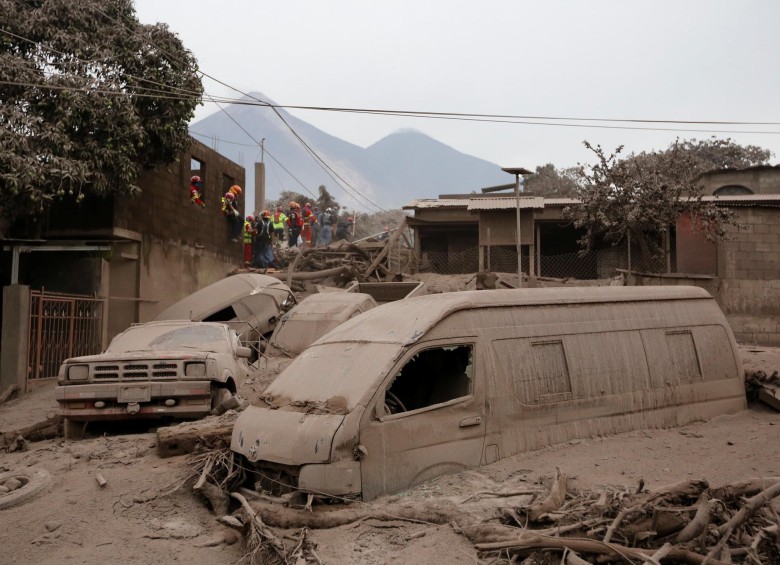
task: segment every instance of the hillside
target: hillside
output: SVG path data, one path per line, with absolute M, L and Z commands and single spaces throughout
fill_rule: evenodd
M 344 205 L 363 211 L 360 201 L 338 186 L 337 181 L 309 153 L 279 116 L 341 177 L 368 199 L 385 208 L 397 208 L 415 198 L 433 198 L 442 193 L 467 193 L 483 187 L 507 182 L 507 177 L 496 164 L 464 154 L 416 130 L 403 130 L 388 135 L 367 148 L 360 147 L 323 131 L 281 109 L 278 115 L 269 107 L 243 105 L 232 105 L 192 124 L 190 130 L 195 137 L 246 168 L 247 186 L 254 186 L 253 163 L 260 160 L 260 148 L 241 127 L 251 134 L 255 140 L 265 139 L 266 184 L 268 198 L 275 198 L 283 189 L 306 193 L 301 184 L 316 194 L 318 186 L 323 185 Z M 255 99 L 270 100 L 261 93 L 255 92 L 250 95 Z

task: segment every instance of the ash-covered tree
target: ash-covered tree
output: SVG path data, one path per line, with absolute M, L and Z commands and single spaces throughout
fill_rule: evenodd
M 81 200 L 85 195 L 138 194 L 137 180 L 143 169 L 171 162 L 190 145 L 188 126 L 203 92 L 195 58 L 164 24 L 145 25 L 138 22 L 132 0 L 0 0 L 0 181 L 2 232 L 17 218 L 41 214 L 47 204 L 59 198 Z
M 577 189 L 577 182 L 576 178 L 577 172 L 577 168 L 557 169 L 553 164 L 549 163 L 542 166 L 537 166 L 534 173 L 525 177 L 524 182 L 525 191 L 530 192 L 536 195 L 546 197 L 569 197 L 574 195 Z
M 319 193 L 319 197 L 317 198 L 316 203 L 320 210 L 325 210 L 330 207 L 334 213 L 337 213 L 340 208 L 339 204 L 333 196 L 332 196 L 324 185 L 320 185 L 318 189 Z
M 589 250 L 598 242 L 616 243 L 629 233 L 647 258 L 660 256 L 661 235 L 675 224 L 680 215 L 689 214 L 698 228 L 711 240 L 725 237 L 727 225 L 736 225 L 734 214 L 727 209 L 702 200 L 701 187 L 696 180 L 701 173 L 718 168 L 737 168 L 767 163 L 772 153 L 756 146 L 740 146 L 729 139 L 721 140 L 703 140 L 676 141 L 663 151 L 640 152 L 621 159 L 622 146 L 609 155 L 600 147 L 583 142 L 596 156 L 596 164 L 589 166 L 580 165 L 577 171 L 578 185 L 576 196 L 582 203 L 567 209 L 566 214 L 573 219 L 576 226 L 586 228 L 586 233 L 580 242 L 583 249 Z

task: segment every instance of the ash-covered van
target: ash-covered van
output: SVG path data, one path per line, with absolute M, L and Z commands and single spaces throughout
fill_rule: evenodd
M 514 454 L 577 438 L 648 428 L 677 426 L 746 408 L 742 371 L 733 335 L 716 301 L 704 290 L 692 287 L 596 287 L 455 292 L 407 299 L 380 306 L 340 325 L 300 354 L 266 390 L 262 405 L 245 409 L 235 424 L 230 447 L 258 471 L 255 478 L 263 488 L 372 499 L 381 494 L 397 492 L 436 476 L 486 464 Z
M 265 354 L 271 356 L 296 356 L 318 339 L 339 325 L 352 318 L 377 306 L 376 302 L 369 294 L 353 292 L 328 292 L 311 295 L 307 297 L 280 318 L 269 341 Z

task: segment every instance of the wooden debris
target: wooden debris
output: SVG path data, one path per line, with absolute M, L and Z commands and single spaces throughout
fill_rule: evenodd
M 0 448 L 6 448 L 18 442 L 16 438 L 20 437 L 24 440 L 33 442 L 58 437 L 62 435 L 62 426 L 63 418 L 59 414 L 50 418 L 23 428 L 3 433 L 0 437 Z
M 157 432 L 157 448 L 159 456 L 163 458 L 195 452 L 199 447 L 205 449 L 219 449 L 229 446 L 235 419 L 224 416 L 217 418 L 211 417 L 199 421 L 182 423 L 177 425 L 159 428 Z
M 745 385 L 748 398 L 752 400 L 757 400 L 771 407 L 776 410 L 780 410 L 780 372 L 774 371 L 772 375 L 768 376 L 765 372 L 760 370 L 750 373 L 746 372 L 746 378 Z

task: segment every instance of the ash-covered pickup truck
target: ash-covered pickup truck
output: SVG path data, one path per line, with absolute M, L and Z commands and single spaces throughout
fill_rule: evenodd
M 251 355 L 250 348 L 241 346 L 237 333 L 223 323 L 179 321 L 162 321 L 134 325 L 115 337 L 104 353 L 65 360 L 61 366 L 55 395 L 65 422 L 65 436 L 72 439 L 82 436 L 87 423 L 91 421 L 169 417 L 187 419 L 203 417 L 235 393 L 239 384 L 245 381 L 249 371 L 247 360 Z

